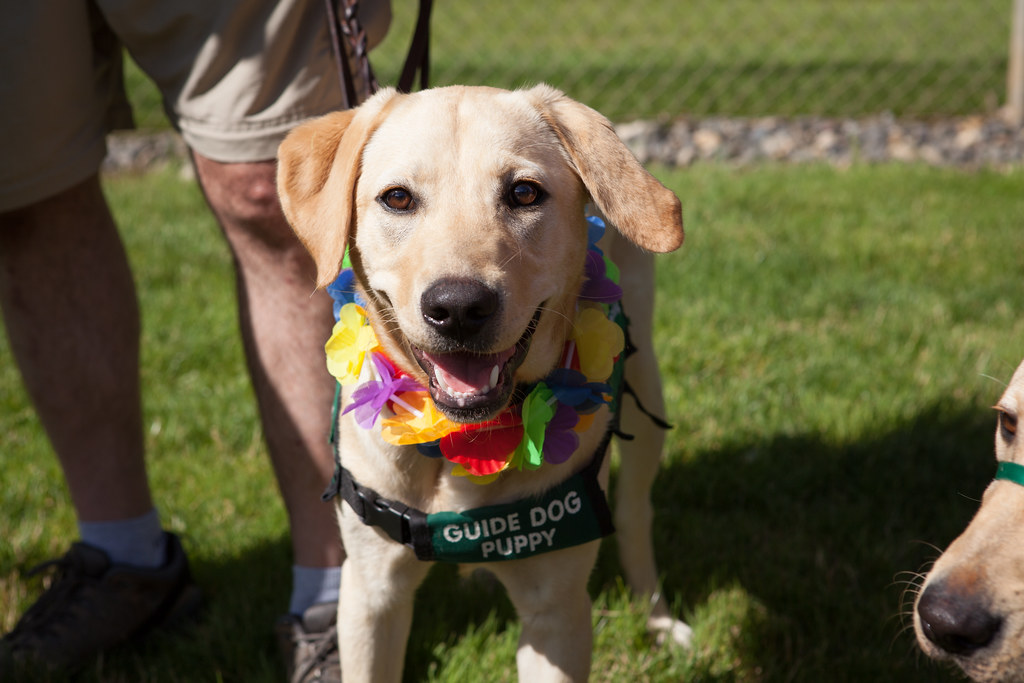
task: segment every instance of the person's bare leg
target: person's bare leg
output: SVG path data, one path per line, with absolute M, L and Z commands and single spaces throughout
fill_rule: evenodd
M 95 175 L 78 185 L 28 207 L 0 214 L 0 296 L 8 338 L 28 393 L 60 461 L 79 521 L 98 522 L 138 517 L 152 509 L 143 454 L 138 363 L 140 323 L 134 285 L 124 249 Z
M 194 160 L 201 185 L 231 247 L 236 263 L 241 330 L 249 367 L 260 410 L 266 442 L 290 520 L 294 563 L 310 567 L 340 566 L 344 556 L 332 507 L 319 499 L 333 472 L 333 459 L 327 441 L 334 384 L 324 368 L 324 346 L 333 325 L 330 299 L 324 292 L 314 292 L 314 271 L 312 261 L 286 222 L 278 202 L 275 181 L 276 165 L 274 161 L 238 164 L 218 163 L 195 153 Z

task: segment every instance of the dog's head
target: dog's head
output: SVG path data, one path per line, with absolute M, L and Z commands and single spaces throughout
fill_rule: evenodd
M 451 86 L 404 96 L 392 90 L 381 91 L 356 110 L 331 114 L 298 127 L 280 146 L 278 184 L 285 215 L 315 260 L 320 287 L 329 284 L 340 271 L 346 245 L 373 327 L 386 352 L 401 368 L 427 385 L 436 405 L 453 421 L 479 422 L 503 410 L 517 384 L 535 381 L 553 369 L 566 339 L 583 278 L 587 235 L 584 206 L 590 199 L 622 234 L 642 248 L 663 253 L 677 248 L 684 238 L 679 200 L 642 168 L 602 116 L 545 85 L 521 92 Z
M 918 595 L 914 611 L 914 625 L 920 647 L 931 657 L 955 662 L 975 681 L 1024 681 L 1024 486 L 998 477 L 985 491 L 980 509 L 965 531 L 956 539 L 934 565 Z M 1024 409 L 1024 366 L 1022 362 L 997 405 L 996 454 L 999 462 L 1024 464 L 1024 437 L 1017 437 L 1018 416 Z

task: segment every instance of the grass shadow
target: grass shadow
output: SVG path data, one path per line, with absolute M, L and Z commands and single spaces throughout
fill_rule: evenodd
M 195 670 L 209 672 L 202 680 L 275 682 L 283 679 L 284 671 L 274 640 L 273 624 L 286 611 L 291 575 L 291 548 L 287 534 L 249 548 L 234 556 L 210 557 L 194 552 L 187 538 L 183 542 L 191 556 L 193 575 L 204 591 L 204 608 L 196 620 L 159 630 L 149 637 L 130 642 L 102 656 L 72 679 L 78 683 L 139 683 L 149 681 L 192 681 Z M 440 662 L 439 645 L 454 643 L 469 633 L 481 631 L 481 637 L 503 629 L 516 616 L 502 586 L 479 577 L 460 577 L 454 565 L 437 565 L 418 592 L 415 617 L 406 660 L 406 681 L 424 680 Z M 31 681 L 50 681 L 44 675 Z M 463 598 L 469 592 L 475 599 Z
M 992 416 L 987 412 L 950 405 L 931 405 L 909 421 L 853 444 L 830 443 L 813 435 L 784 436 L 671 459 L 655 486 L 655 542 L 666 594 L 697 627 L 697 635 L 714 638 L 718 625 L 701 623 L 701 605 L 742 600 L 739 628 L 727 633 L 745 676 L 730 671 L 704 680 L 807 681 L 825 671 L 836 672 L 833 681 L 916 681 L 961 680 L 918 654 L 908 620 L 901 616 L 906 579 L 939 554 L 934 545 L 944 547 L 966 526 L 991 475 Z M 617 579 L 617 562 L 604 551 L 598 569 L 598 585 L 611 586 Z M 698 655 L 719 645 L 697 642 Z
M 280 681 L 285 674 L 273 638 L 273 626 L 278 617 L 286 611 L 291 572 L 290 565 L 290 543 L 286 535 L 254 546 L 234 556 L 212 557 L 194 551 L 188 537 L 182 540 L 189 554 L 194 576 L 204 592 L 204 607 L 195 620 L 161 629 L 146 638 L 130 642 L 104 655 L 73 679 L 83 683 L 95 681 L 105 683 L 194 680 L 194 671 L 204 671 L 203 681 Z
M 931 544 L 946 546 L 966 525 L 991 474 L 992 416 L 983 410 L 936 403 L 909 420 L 852 443 L 833 443 L 814 435 L 780 436 L 761 442 L 737 443 L 712 452 L 671 453 L 652 493 L 656 507 L 655 542 L 666 595 L 698 631 L 692 680 L 811 681 L 823 671 L 836 672 L 833 681 L 916 681 L 961 680 L 918 654 L 901 612 L 901 572 L 914 572 L 938 554 Z M 75 679 L 83 681 L 186 681 L 180 672 L 210 671 L 209 681 L 277 681 L 284 675 L 273 640 L 273 623 L 285 611 L 290 574 L 290 544 L 284 534 L 231 556 L 207 550 L 193 555 L 193 571 L 206 592 L 207 605 L 198 623 L 111 653 Z M 479 638 L 482 645 L 516 620 L 503 588 L 478 581 L 469 588 L 453 566 L 436 566 L 419 592 L 406 661 L 406 680 L 424 680 L 444 664 L 445 647 L 467 638 Z M 613 593 L 622 587 L 614 543 L 605 543 L 591 582 L 593 593 Z M 509 652 L 480 654 L 502 660 L 494 671 L 514 672 Z M 734 653 L 735 669 L 715 670 L 724 647 Z M 190 662 L 182 667 L 154 667 L 154 662 Z

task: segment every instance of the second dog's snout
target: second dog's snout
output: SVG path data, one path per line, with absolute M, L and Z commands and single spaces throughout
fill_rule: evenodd
M 940 583 L 928 587 L 918 602 L 917 609 L 923 632 L 929 640 L 944 651 L 954 655 L 967 656 L 991 643 L 1002 625 L 1002 620 L 991 612 L 978 596 L 948 589 Z
M 466 342 L 485 333 L 500 307 L 500 298 L 497 292 L 479 281 L 468 279 L 448 278 L 439 280 L 424 291 L 421 297 L 421 312 L 425 321 L 439 333 L 458 342 Z

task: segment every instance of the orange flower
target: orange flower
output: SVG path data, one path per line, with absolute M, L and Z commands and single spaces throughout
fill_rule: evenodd
M 394 402 L 394 416 L 382 419 L 382 437 L 385 441 L 394 445 L 408 445 L 432 442 L 450 433 L 462 430 L 459 425 L 448 420 L 437 408 L 427 392 L 406 392 L 399 394 Z

